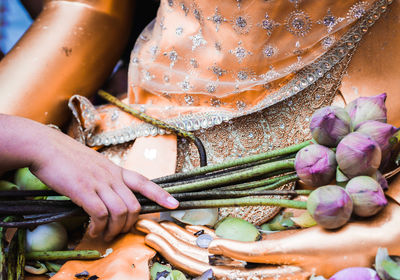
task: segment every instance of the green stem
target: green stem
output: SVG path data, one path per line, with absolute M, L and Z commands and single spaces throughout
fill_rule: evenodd
M 273 177 L 275 178 L 269 178 L 256 181 L 248 182 L 229 186 L 218 188 L 218 190 L 233 190 L 237 191 L 242 190 L 246 190 L 259 187 L 267 186 L 273 184 L 289 177 L 292 174 L 288 174 L 288 175 Z
M 278 181 L 270 185 L 258 187 L 251 190 L 255 192 L 260 191 L 275 189 L 289 183 L 297 181 L 299 178 L 296 173 L 295 175 L 290 175 L 286 176 Z
M 170 187 L 164 189 L 170 193 L 187 192 L 201 190 L 232 183 L 245 180 L 250 179 L 254 177 L 260 176 L 279 170 L 291 168 L 294 168 L 294 160 L 283 160 L 275 162 L 263 164 L 259 166 L 255 166 L 245 170 L 231 174 L 218 177 L 181 185 Z
M 16 265 L 17 255 L 17 246 L 16 237 L 14 234 L 14 236 L 11 240 L 8 248 L 7 261 L 7 279 L 10 280 L 14 280 L 16 275 L 16 269 L 17 263 Z
M 16 275 L 16 279 L 19 280 L 23 280 L 24 278 L 25 257 L 25 236 L 26 234 L 25 229 L 19 229 L 16 234 L 17 234 L 18 249 L 17 254 L 17 260 Z
M 179 173 L 154 179 L 153 182 L 157 183 L 157 184 L 170 182 L 177 181 L 194 176 L 229 168 L 258 161 L 264 160 L 280 156 L 288 155 L 296 152 L 312 143 L 311 141 L 306 141 L 299 144 L 294 145 L 281 149 L 258 154 L 221 163 L 198 168 L 184 173 Z
M 224 199 L 211 200 L 187 201 L 181 202 L 179 206 L 176 210 L 196 209 L 203 208 L 235 207 L 248 206 L 275 206 L 288 208 L 305 209 L 307 204 L 305 201 L 290 200 L 282 199 L 259 198 L 249 197 L 242 198 Z M 168 210 L 160 206 L 156 205 L 143 205 L 141 209 L 141 213 L 150 213 L 168 211 Z
M 5 233 L 6 229 L 2 227 L 0 227 L 0 279 L 5 279 L 6 273 L 6 266 L 7 268 L 6 262 L 5 243 Z M 2 221 L 6 222 L 10 222 L 12 219 L 12 217 L 7 217 Z
M 254 191 L 229 191 L 209 190 L 209 191 L 182 193 L 175 194 L 172 196 L 181 202 L 184 201 L 202 200 L 215 199 L 223 199 L 236 198 L 250 196 L 263 196 L 286 195 L 291 195 L 296 196 L 303 193 L 299 193 L 295 190 L 276 190 Z M 139 201 L 141 205 L 154 205 L 154 202 L 148 199 L 140 199 Z
M 56 251 L 36 252 L 32 252 L 26 253 L 25 257 L 26 257 L 27 260 L 50 261 L 61 260 L 91 260 L 98 259 L 102 257 L 99 251 L 93 250 L 83 250 L 77 251 L 79 250 L 75 251 Z

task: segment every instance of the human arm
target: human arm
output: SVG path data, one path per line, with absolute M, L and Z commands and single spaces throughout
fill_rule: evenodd
M 119 233 L 129 231 L 136 220 L 140 210 L 140 206 L 132 191 L 140 193 L 167 208 L 177 208 L 177 202 L 165 191 L 138 173 L 124 169 L 114 164 L 103 156 L 95 151 L 86 147 L 68 136 L 54 129 L 28 119 L 0 114 L 0 173 L 12 169 L 28 166 L 32 172 L 36 176 L 52 189 L 71 198 L 73 202 L 82 207 L 91 216 L 91 224 L 88 231 L 93 237 L 98 235 L 105 230 L 105 239 L 109 240 Z

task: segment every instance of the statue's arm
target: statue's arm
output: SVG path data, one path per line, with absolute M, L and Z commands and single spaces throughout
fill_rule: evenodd
M 128 40 L 133 11 L 133 0 L 50 0 L 45 2 L 44 8 L 31 27 L 9 53 L 0 61 L 0 113 L 17 115 L 33 119 L 40 122 L 61 124 L 67 117 L 67 101 L 70 96 L 77 94 L 88 96 L 92 94 L 104 83 L 126 46 Z

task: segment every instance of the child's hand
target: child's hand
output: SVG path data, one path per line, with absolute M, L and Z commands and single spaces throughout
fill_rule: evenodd
M 8 140 L 6 136 L 0 137 L 0 159 L 8 160 L 14 168 L 19 165 L 30 165 L 30 169 L 37 177 L 54 190 L 71 198 L 73 202 L 82 207 L 91 216 L 91 222 L 89 226 L 89 234 L 94 237 L 98 235 L 104 231 L 104 238 L 109 241 L 119 233 L 129 231 L 137 219 L 140 210 L 140 206 L 132 191 L 140 193 L 164 207 L 172 209 L 178 207 L 178 202 L 164 190 L 138 173 L 124 169 L 116 165 L 97 152 L 81 144 L 63 133 L 35 122 L 20 118 L 10 117 L 0 117 L 0 132 L 6 131 L 9 125 L 14 128 Z M 22 144 L 9 143 L 11 138 L 18 142 L 18 129 Z M 5 118 L 8 122 L 4 125 Z M 8 144 L 2 146 L 4 142 Z M 10 149 L 14 150 L 13 154 Z

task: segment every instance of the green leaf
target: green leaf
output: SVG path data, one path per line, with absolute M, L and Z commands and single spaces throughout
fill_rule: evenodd
M 400 279 L 400 267 L 398 264 L 391 260 L 383 260 L 382 262 L 382 266 L 385 271 L 389 274 L 389 276 L 395 279 Z

